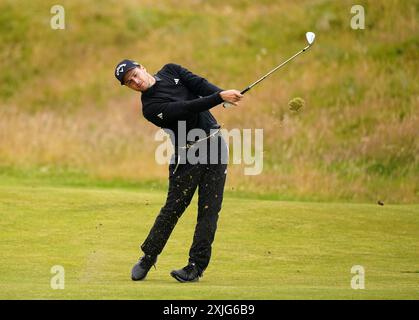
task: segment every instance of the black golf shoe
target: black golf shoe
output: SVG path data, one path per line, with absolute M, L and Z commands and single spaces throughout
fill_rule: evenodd
M 199 281 L 199 278 L 202 277 L 202 273 L 199 270 L 195 263 L 189 263 L 188 265 L 181 269 L 177 270 L 174 270 L 169 274 L 173 277 L 180 282 L 194 282 Z
M 138 262 L 136 263 L 132 269 L 131 280 L 136 281 L 143 280 L 146 276 L 148 272 L 153 265 L 155 266 L 156 260 L 157 262 L 157 258 L 156 256 L 144 255 L 144 256 L 140 258 Z

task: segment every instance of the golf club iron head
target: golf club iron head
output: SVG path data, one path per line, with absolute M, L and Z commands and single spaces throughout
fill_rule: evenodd
M 306 38 L 309 45 L 312 45 L 315 39 L 315 33 L 311 32 L 307 32 L 306 34 Z

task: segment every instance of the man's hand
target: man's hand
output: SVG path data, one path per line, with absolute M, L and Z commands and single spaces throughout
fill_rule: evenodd
M 220 92 L 220 94 L 221 97 L 224 101 L 234 105 L 237 106 L 239 101 L 243 98 L 243 95 L 237 90 L 227 90 Z

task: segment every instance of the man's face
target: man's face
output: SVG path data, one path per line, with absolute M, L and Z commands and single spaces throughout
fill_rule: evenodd
M 129 70 L 125 75 L 124 78 L 124 85 L 136 91 L 140 91 L 140 92 L 144 91 L 149 88 L 149 78 L 145 68 L 142 66 Z

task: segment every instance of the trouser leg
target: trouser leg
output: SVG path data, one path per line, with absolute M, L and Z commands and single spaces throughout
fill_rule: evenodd
M 211 249 L 217 227 L 218 218 L 222 203 L 223 197 L 224 187 L 226 179 L 226 164 L 214 164 L 205 166 L 205 168 L 199 184 L 198 216 L 192 245 L 189 254 L 189 262 L 195 262 L 200 269 L 201 273 L 205 270 L 209 263 L 211 255 Z
M 200 165 L 182 164 L 176 170 L 175 174 L 172 173 L 176 165 L 169 165 L 169 186 L 167 198 L 165 205 L 161 208 L 160 212 L 156 219 L 154 224 L 150 231 L 148 236 L 141 246 L 142 251 L 146 254 L 151 255 L 157 255 L 161 253 L 178 220 L 190 203 L 200 180 L 202 167 Z

